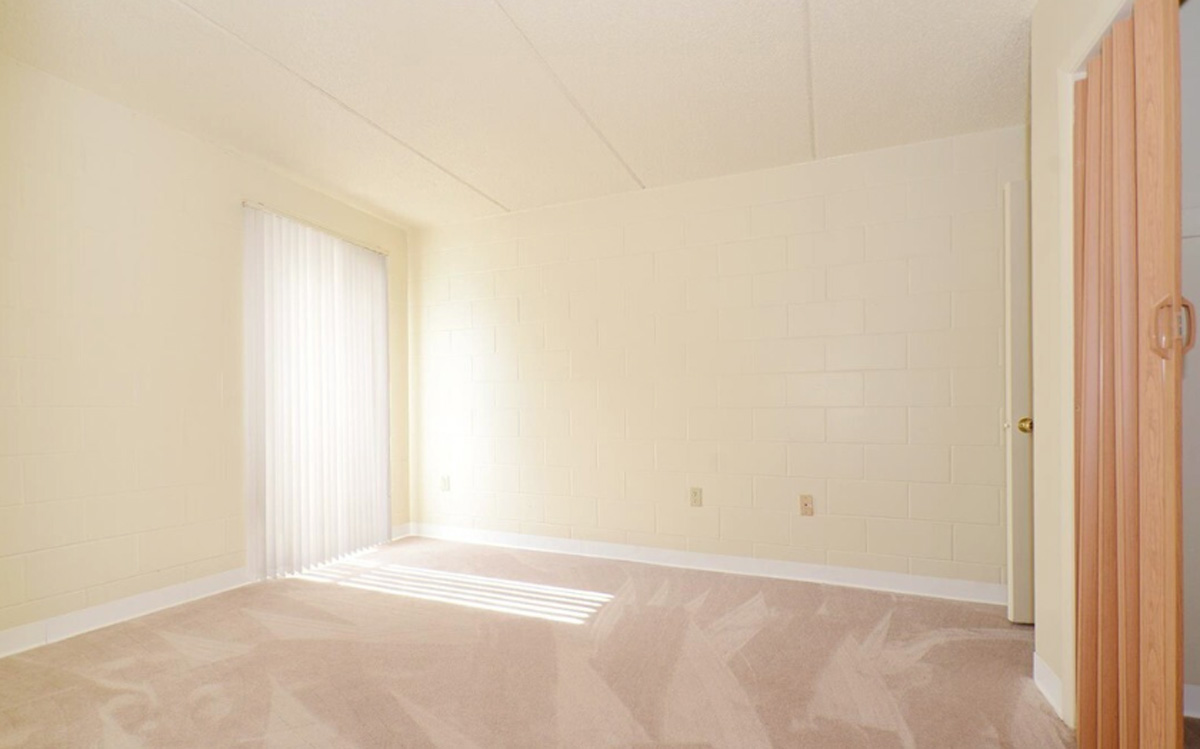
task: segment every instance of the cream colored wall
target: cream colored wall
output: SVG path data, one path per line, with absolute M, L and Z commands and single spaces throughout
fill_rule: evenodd
M 1200 0 L 1190 0 L 1180 7 L 1181 48 L 1183 171 L 1183 234 L 1182 283 L 1184 297 L 1194 301 L 1200 301 Z M 1186 459 L 1183 464 L 1185 635 L 1185 683 L 1200 686 L 1200 462 Z M 1200 352 L 1194 351 L 1185 360 L 1183 390 L 1183 441 L 1185 455 L 1196 455 L 1200 447 Z
M 270 171 L 0 55 L 0 377 L 0 630 L 243 565 L 241 366 L 241 288 L 242 200 L 258 201 L 391 253 L 397 455 L 405 455 L 405 236 L 402 231 Z M 405 463 L 397 462 L 394 483 L 396 518 L 403 523 L 407 512 Z
M 1034 416 L 1036 425 L 1034 459 L 1036 653 L 1060 680 L 1063 717 L 1073 726 L 1075 710 L 1073 480 L 1073 375 L 1072 290 L 1071 98 L 1075 73 L 1118 15 L 1126 10 L 1126 0 L 1040 0 L 1034 11 L 1032 31 L 1030 161 L 1032 198 L 1033 284 Z
M 1024 129 L 1016 128 L 567 205 L 425 231 L 413 253 L 415 297 L 414 512 L 421 522 L 846 566 L 999 583 L 1004 577 L 1001 336 L 1003 315 L 1001 185 L 1026 176 Z M 799 516 L 798 495 L 815 495 L 817 516 Z M 704 488 L 704 508 L 688 507 L 688 486 Z

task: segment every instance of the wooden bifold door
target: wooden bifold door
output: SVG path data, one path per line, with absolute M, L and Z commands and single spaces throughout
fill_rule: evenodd
M 1180 294 L 1180 103 L 1178 0 L 1136 0 L 1132 18 L 1116 23 L 1075 88 L 1075 211 L 1077 648 L 1078 747 L 1166 749 L 1182 747 L 1182 633 L 1180 447 L 1181 363 L 1187 346 L 1181 323 L 1191 310 Z

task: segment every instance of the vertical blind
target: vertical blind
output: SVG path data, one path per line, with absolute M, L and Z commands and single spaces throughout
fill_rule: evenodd
M 294 573 L 388 539 L 389 433 L 386 260 L 383 256 L 290 219 L 249 206 L 245 210 L 245 347 L 248 562 L 260 578 Z

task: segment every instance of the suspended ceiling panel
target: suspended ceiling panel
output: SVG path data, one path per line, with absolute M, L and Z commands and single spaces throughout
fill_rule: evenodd
M 433 2 L 396 2 L 376 0 L 256 0 L 185 0 L 189 5 L 353 108 L 510 209 L 521 209 L 638 188 L 635 181 L 560 89 L 555 79 L 493 0 L 437 0 Z
M 827 157 L 1026 122 L 1027 118 L 1030 16 L 1037 0 L 809 0 L 812 26 L 813 102 L 818 157 Z
M 1033 0 L 554 0 L 0 0 L 0 51 L 202 137 L 273 164 L 338 197 L 410 225 L 443 223 L 767 167 L 1025 122 L 1029 21 Z
M 804 161 L 812 158 L 807 52 L 807 12 L 803 0 L 606 0 L 600 3 L 589 0 L 499 0 L 585 110 L 646 185 L 660 185 Z
M 0 5 L 0 51 L 132 107 L 149 112 L 167 123 L 273 164 L 331 192 L 401 222 L 422 221 L 436 222 L 497 213 L 496 205 L 318 91 L 309 84 L 180 5 L 168 0 L 11 0 Z

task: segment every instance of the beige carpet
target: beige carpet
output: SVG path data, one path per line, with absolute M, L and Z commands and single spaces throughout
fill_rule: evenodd
M 236 747 L 780 747 L 961 748 L 1074 746 L 1030 679 L 1032 631 L 1006 623 L 1002 609 L 818 585 L 415 539 L 397 543 L 305 578 L 257 584 L 0 660 L 0 747 Z

